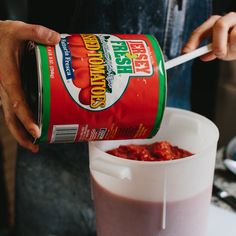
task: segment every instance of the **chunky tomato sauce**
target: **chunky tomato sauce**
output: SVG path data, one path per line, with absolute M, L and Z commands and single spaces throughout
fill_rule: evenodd
M 108 151 L 106 152 L 110 154 L 119 157 L 132 160 L 147 161 L 161 161 L 178 159 L 193 155 L 192 153 L 186 150 L 180 148 L 176 146 L 172 146 L 169 142 L 165 141 L 160 141 L 162 142 L 156 142 L 152 144 L 144 145 L 133 145 L 135 144 L 127 145 L 122 145 L 117 148 Z

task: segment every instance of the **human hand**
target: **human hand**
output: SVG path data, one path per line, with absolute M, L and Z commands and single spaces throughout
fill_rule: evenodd
M 212 50 L 211 52 L 200 57 L 204 61 L 209 61 L 213 60 L 217 58 L 228 61 L 236 59 L 236 12 L 231 12 L 223 16 L 215 15 L 212 16 L 201 25 L 193 31 L 189 39 L 185 45 L 183 49 L 183 53 L 187 53 L 197 48 L 203 39 L 211 38 L 212 42 Z
M 0 21 L 0 92 L 0 96 L 6 124 L 13 136 L 20 145 L 34 152 L 38 152 L 38 145 L 32 143 L 30 135 L 34 138 L 38 138 L 40 135 L 40 131 L 27 104 L 21 84 L 20 73 L 20 56 L 23 43 L 29 40 L 48 45 L 53 45 L 59 42 L 60 38 L 59 33 L 39 25 L 28 24 L 20 21 Z

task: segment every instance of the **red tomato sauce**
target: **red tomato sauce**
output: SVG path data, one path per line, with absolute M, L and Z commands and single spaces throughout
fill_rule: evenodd
M 147 161 L 162 161 L 179 159 L 193 155 L 194 154 L 186 150 L 182 149 L 177 146 L 172 146 L 169 142 L 165 141 L 160 141 L 162 142 L 156 142 L 152 144 L 144 145 L 137 145 L 133 144 L 129 145 L 121 145 L 117 148 L 107 151 L 107 153 L 118 157 L 132 160 Z

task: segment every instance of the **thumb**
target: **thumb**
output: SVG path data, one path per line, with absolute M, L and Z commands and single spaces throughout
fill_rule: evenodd
M 17 35 L 16 37 L 21 40 L 29 40 L 44 44 L 48 45 L 52 45 L 57 44 L 60 40 L 60 34 L 57 32 L 53 30 L 43 26 L 39 25 L 31 24 L 29 24 L 22 22 L 17 21 L 16 24 L 17 31 L 16 34 Z

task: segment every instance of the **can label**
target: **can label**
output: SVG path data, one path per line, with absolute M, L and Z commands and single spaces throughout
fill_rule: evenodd
M 39 83 L 41 88 L 39 92 L 39 101 L 41 109 L 39 109 L 39 122 L 41 126 L 42 132 L 39 142 L 71 142 L 97 140 L 149 138 L 155 135 L 159 128 L 164 111 L 166 96 L 166 77 L 163 58 L 159 45 L 154 37 L 150 35 L 129 35 L 91 34 L 75 34 L 71 35 L 65 34 L 61 36 L 61 41 L 55 46 L 50 46 L 38 45 L 36 50 L 38 65 Z

